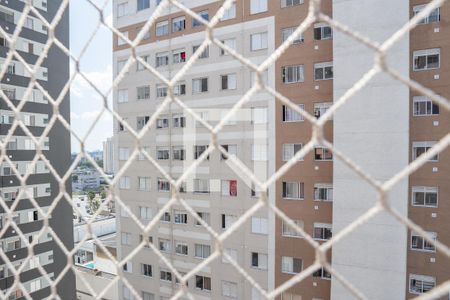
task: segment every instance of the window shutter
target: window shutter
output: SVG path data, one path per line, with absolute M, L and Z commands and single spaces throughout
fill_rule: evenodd
M 314 28 L 314 39 L 317 40 L 321 40 L 321 27 L 316 27 L 318 28 Z

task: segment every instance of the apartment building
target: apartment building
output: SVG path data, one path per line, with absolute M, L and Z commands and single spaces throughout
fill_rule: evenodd
M 114 172 L 114 165 L 115 161 L 114 157 L 118 154 L 115 154 L 114 149 L 114 143 L 113 138 L 107 138 L 107 140 L 103 142 L 103 169 L 105 173 L 109 174 L 113 174 Z
M 0 249 L 12 263 L 8 264 L 1 258 L 0 262 L 0 287 L 3 293 L 10 292 L 8 299 L 22 298 L 26 290 L 33 299 L 44 299 L 50 295 L 50 285 L 37 268 L 38 264 L 42 266 L 51 278 L 57 278 L 67 263 L 67 258 L 48 231 L 40 233 L 44 223 L 43 217 L 29 200 L 29 194 L 33 197 L 44 212 L 48 211 L 59 192 L 59 185 L 51 174 L 46 164 L 40 158 L 33 167 L 32 162 L 37 153 L 37 147 L 21 128 L 17 128 L 11 132 L 14 121 L 17 117 L 12 112 L 4 98 L 0 98 L 0 138 L 3 142 L 7 135 L 12 134 L 6 146 L 6 155 L 12 161 L 20 176 L 30 174 L 26 181 L 26 189 L 21 189 L 21 184 L 10 163 L 3 159 L 0 163 L 0 195 L 4 204 L 15 207 L 11 221 L 5 211 L 0 207 L 0 225 L 2 232 L 0 239 Z M 22 63 L 14 57 L 1 81 L 0 86 L 13 105 L 24 104 L 19 117 L 31 133 L 37 137 L 41 136 L 52 115 L 53 109 L 44 95 L 35 85 L 30 86 L 31 76 Z M 69 64 L 68 57 L 53 46 L 36 74 L 36 80 L 52 97 L 57 98 L 69 76 Z M 26 22 L 17 39 L 15 46 L 17 51 L 24 61 L 32 68 L 43 50 L 48 37 L 47 29 L 39 18 L 31 13 L 26 18 Z M 56 171 L 62 176 L 68 169 L 70 162 L 70 134 L 57 122 L 40 147 Z M 54 209 L 49 224 L 67 248 L 73 248 L 72 207 L 62 200 Z M 25 1 L 10 0 L 0 3 L 0 26 L 11 37 L 24 10 Z M 54 1 L 34 0 L 32 5 L 51 23 L 62 1 Z M 57 285 L 58 293 L 68 299 L 75 299 L 74 277 L 69 271 Z M 62 18 L 55 33 L 60 42 L 68 47 L 68 11 Z M 9 48 L 7 40 L 1 35 L 0 40 L 0 63 L 3 67 Z M 19 277 L 24 287 L 16 286 L 11 290 L 15 282 L 11 264 L 16 268 L 23 267 Z M 69 120 L 69 96 L 60 106 L 58 111 Z M 33 255 L 24 268 L 25 259 L 32 254 L 26 248 L 34 239 L 38 239 Z M 8 221 L 15 222 L 22 234 L 18 234 Z M 70 182 L 66 187 L 66 191 L 70 193 Z
M 449 113 L 425 97 L 386 75 L 378 75 L 324 125 L 324 137 L 376 179 L 386 181 L 427 150 L 449 131 Z M 385 213 L 380 213 L 335 245 L 326 256 L 334 267 L 369 298 L 405 299 L 414 297 L 449 279 L 447 259 L 422 238 Z M 377 192 L 334 156 L 329 149 L 317 146 L 268 189 L 268 201 L 275 204 L 319 243 L 325 242 L 376 204 Z M 374 52 L 324 23 L 316 22 L 267 70 L 264 80 L 282 94 L 318 118 L 374 65 Z M 311 139 L 311 126 L 302 116 L 264 92 L 256 94 L 219 134 L 220 144 L 263 179 L 281 167 Z M 252 220 L 227 240 L 226 250 L 263 288 L 273 290 L 312 264 L 316 258 L 314 250 L 301 235 L 270 212 L 260 210 Z M 279 0 L 239 0 L 227 12 L 213 32 L 218 39 L 254 62 L 260 62 L 286 40 L 308 13 L 309 1 Z M 254 74 L 215 45 L 210 45 L 174 89 L 174 94 L 213 126 L 226 112 L 252 85 Z M 236 174 L 219 153 L 214 152 L 197 169 L 182 188 L 186 201 L 218 232 L 230 224 L 255 202 L 258 191 Z M 118 257 L 126 257 L 144 239 L 154 243 L 182 274 L 213 252 L 214 244 L 209 234 L 178 204 L 166 213 L 148 237 L 143 237 L 132 219 L 120 208 Z M 444 54 L 448 42 L 448 23 L 450 4 L 446 3 L 397 43 L 388 54 L 388 62 L 405 77 L 410 77 L 445 97 L 449 97 L 447 64 Z M 402 214 L 425 228 L 444 244 L 450 244 L 445 233 L 448 208 L 443 200 L 449 192 L 445 182 L 449 178 L 448 161 L 450 153 L 446 150 L 409 177 L 398 183 L 389 195 L 394 207 Z M 183 112 L 177 104 L 171 104 L 145 135 L 141 145 L 175 179 L 206 149 L 210 136 L 205 128 Z M 136 49 L 136 53 L 165 76 L 171 78 L 193 54 L 204 39 L 204 25 L 172 6 L 164 11 Z M 381 43 L 422 9 L 429 1 L 337 1 L 321 1 L 322 12 Z M 128 70 L 114 93 L 114 107 L 133 130 L 147 129 L 146 125 L 167 94 L 167 89 L 142 64 L 134 64 Z M 159 171 L 140 153 L 121 179 L 118 193 L 124 203 L 146 224 L 170 198 L 170 186 Z M 188 290 L 198 299 L 260 299 L 260 295 L 228 264 L 218 259 L 189 281 Z M 144 299 L 167 299 L 180 287 L 171 273 L 150 249 L 143 249 L 125 267 L 123 272 Z M 353 295 L 324 269 L 319 269 L 310 276 L 283 293 L 280 299 L 351 299 Z M 114 25 L 132 41 L 161 1 L 141 0 L 115 0 L 114 5 Z M 117 120 L 114 125 L 119 168 L 132 156 L 136 145 L 125 124 Z M 126 41 L 114 37 L 114 72 L 117 77 L 132 52 Z M 213 16 L 223 1 L 182 1 L 206 20 Z M 123 287 L 119 290 L 123 299 L 133 299 L 130 289 Z M 392 7 L 392 13 L 386 13 L 386 7 Z

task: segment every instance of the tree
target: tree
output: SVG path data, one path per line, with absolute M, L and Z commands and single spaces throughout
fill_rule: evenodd
M 106 192 L 104 191 L 105 190 L 101 191 L 100 196 L 101 194 L 101 199 L 105 199 L 107 196 Z
M 97 198 L 90 199 L 90 197 L 88 202 L 89 208 L 92 214 L 94 214 L 99 208 L 101 204 L 100 200 Z
M 95 197 L 95 192 L 91 190 L 91 191 L 88 192 L 88 196 L 89 200 L 93 200 Z

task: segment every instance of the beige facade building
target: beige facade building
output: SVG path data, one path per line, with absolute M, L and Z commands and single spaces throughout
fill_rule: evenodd
M 358 105 L 356 100 L 343 107 L 324 126 L 324 137 L 335 144 L 378 180 L 387 180 L 450 131 L 449 113 L 400 83 L 386 77 L 377 78 L 356 98 L 366 102 L 369 106 Z M 448 261 L 430 245 L 386 214 L 368 223 L 348 239 L 337 244 L 327 256 L 332 265 L 370 298 L 406 299 L 424 292 L 448 279 Z M 208 130 L 173 102 L 165 108 L 138 145 L 127 125 L 118 121 L 114 123 L 116 164 L 120 170 L 132 158 L 131 164 L 119 181 L 118 195 L 143 224 L 147 224 L 171 198 L 170 185 L 161 172 L 141 154 L 134 154 L 135 147 L 142 146 L 172 178 L 179 178 L 206 149 L 212 137 Z M 321 244 L 376 203 L 376 193 L 366 186 L 334 158 L 331 150 L 317 146 L 268 189 L 268 199 Z M 267 84 L 318 118 L 372 66 L 374 54 L 324 23 L 316 22 L 262 76 Z M 231 154 L 235 155 L 262 180 L 267 179 L 311 139 L 311 126 L 302 116 L 264 92 L 257 92 L 218 133 L 219 143 Z M 316 258 L 314 250 L 301 236 L 271 212 L 262 209 L 225 240 L 225 250 L 263 289 L 272 290 L 312 264 Z M 309 0 L 238 0 L 225 14 L 214 30 L 215 37 L 256 64 L 261 63 L 285 40 L 308 14 Z M 255 74 L 216 45 L 210 45 L 175 87 L 174 94 L 213 127 L 224 117 L 227 112 L 254 84 Z M 244 212 L 257 202 L 259 191 L 217 151 L 213 151 L 187 178 L 181 190 L 183 197 L 212 228 L 219 233 L 231 226 Z M 215 250 L 214 238 L 179 203 L 167 211 L 148 236 L 142 237 L 140 228 L 127 212 L 116 204 L 118 212 L 118 258 L 125 258 L 145 239 L 151 241 L 180 273 L 187 273 Z M 444 55 L 450 42 L 448 23 L 450 4 L 446 3 L 432 14 L 399 43 L 391 55 L 399 71 L 447 98 L 450 94 L 448 83 L 449 65 Z M 447 150 L 398 185 L 391 196 L 399 201 L 397 210 L 431 232 L 443 243 L 450 244 L 445 233 L 449 210 L 444 200 L 450 192 L 445 184 L 449 177 L 449 154 Z M 136 54 L 167 78 L 172 78 L 185 64 L 205 38 L 204 26 L 174 6 L 167 7 L 136 49 Z M 114 92 L 114 108 L 134 131 L 147 130 L 146 125 L 167 96 L 168 90 L 144 65 L 133 63 Z M 361 16 L 353 15 L 351 1 L 322 1 L 322 12 L 381 43 L 429 2 L 416 0 L 397 4 L 395 15 L 383 14 L 383 2 L 358 4 Z M 189 280 L 187 288 L 197 299 L 261 299 L 260 295 L 228 261 L 218 258 Z M 124 274 L 143 299 L 169 299 L 180 287 L 174 275 L 152 250 L 145 246 L 124 267 Z M 349 293 L 325 270 L 321 269 L 283 293 L 281 299 L 350 299 Z M 132 41 L 155 10 L 160 0 L 114 0 L 114 26 Z M 185 5 L 206 19 L 211 19 L 224 1 L 200 0 L 184 0 Z M 117 77 L 132 53 L 127 42 L 114 37 L 114 72 Z M 120 286 L 120 299 L 133 299 L 132 292 L 126 286 Z M 358 58 L 362 65 L 352 65 L 352 58 Z M 370 282 L 387 287 L 374 289 Z M 380 260 L 388 266 L 385 270 L 380 267 Z M 379 85 L 390 87 L 380 91 Z

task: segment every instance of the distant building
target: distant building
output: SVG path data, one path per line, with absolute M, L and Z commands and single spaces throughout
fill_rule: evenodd
M 99 189 L 101 176 L 100 175 L 97 171 L 90 169 L 77 169 L 73 172 L 72 179 L 72 188 L 74 192 L 79 192 L 89 190 L 95 190 Z
M 114 147 L 113 138 L 109 138 L 104 142 L 103 143 L 103 169 L 105 173 L 109 174 L 113 174 L 114 172 L 114 156 L 115 152 L 114 151 Z
M 103 160 L 103 151 L 99 150 L 94 150 L 96 151 L 88 152 L 88 153 L 95 161 L 99 161 Z
M 74 256 L 75 265 L 76 285 L 77 299 L 84 300 L 96 299 L 92 292 L 86 285 L 82 278 L 86 281 L 97 295 L 101 293 L 105 287 L 109 285 L 117 275 L 116 268 L 114 262 L 110 260 L 108 254 L 103 251 L 93 239 L 89 239 L 82 244 L 77 252 Z M 110 225 L 115 223 L 115 218 L 99 220 L 94 222 L 93 234 L 95 234 L 102 245 L 106 248 L 110 255 L 116 258 L 116 239 L 115 226 Z M 118 284 L 114 283 L 112 287 L 103 295 L 102 299 L 116 300 L 120 299 L 117 293 Z M 77 225 L 74 229 L 76 235 L 81 233 L 85 230 L 77 231 L 82 228 Z M 87 225 L 80 225 L 82 227 Z

